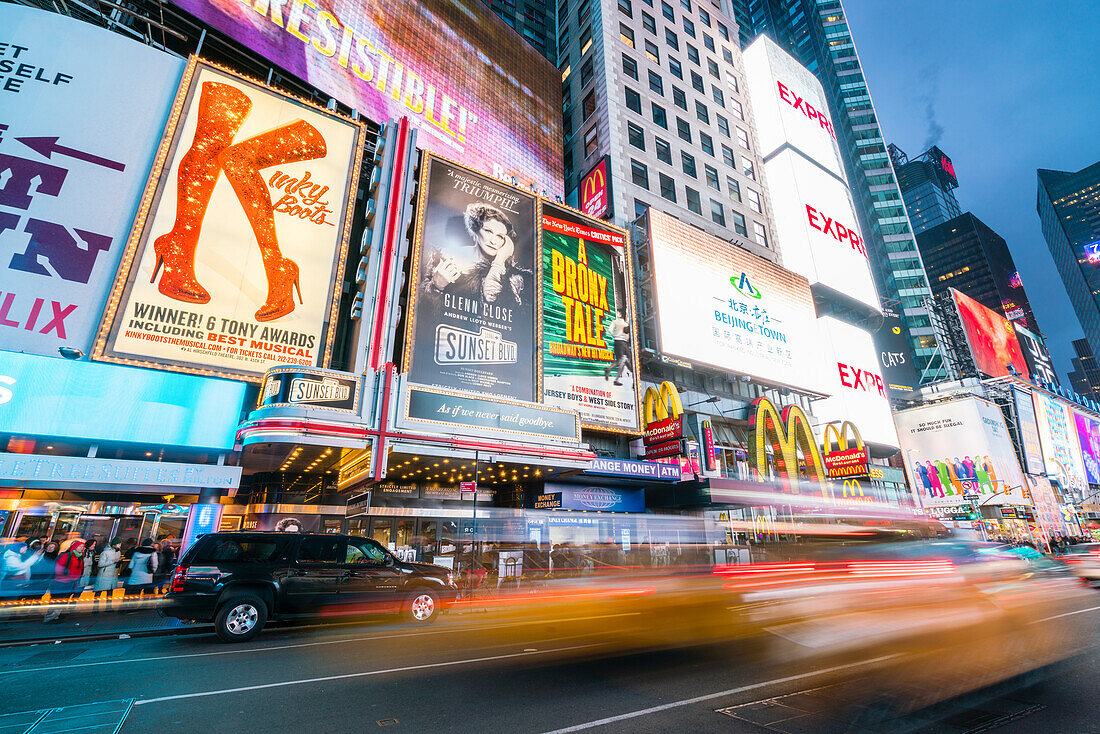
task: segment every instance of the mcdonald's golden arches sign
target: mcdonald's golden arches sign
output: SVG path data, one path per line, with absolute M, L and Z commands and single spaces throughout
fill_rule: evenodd
M 588 216 L 607 219 L 612 216 L 611 184 L 609 156 L 604 156 L 596 164 L 584 177 L 580 183 L 579 197 L 580 209 Z

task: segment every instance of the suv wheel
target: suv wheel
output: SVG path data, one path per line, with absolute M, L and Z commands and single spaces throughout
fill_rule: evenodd
M 267 620 L 268 609 L 263 600 L 254 595 L 248 594 L 229 597 L 219 609 L 215 617 L 214 624 L 216 633 L 220 639 L 226 642 L 245 642 L 256 636 L 263 628 Z
M 437 617 L 439 609 L 439 598 L 437 593 L 427 588 L 418 588 L 408 595 L 404 609 L 404 615 L 408 621 L 417 624 L 425 624 L 431 622 Z

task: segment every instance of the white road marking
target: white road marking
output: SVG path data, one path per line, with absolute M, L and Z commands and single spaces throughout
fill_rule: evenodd
M 491 628 L 480 626 L 458 626 L 449 628 L 383 635 L 375 635 L 282 645 L 262 646 L 237 649 L 175 655 L 166 655 L 135 658 L 99 659 L 92 661 L 51 666 L 5 670 L 0 669 L 0 675 L 7 675 L 95 666 L 115 662 L 130 664 L 144 662 L 214 656 L 245 654 L 328 645 L 410 637 L 479 631 L 484 631 Z M 553 618 L 494 624 L 492 628 L 524 626 L 562 622 L 572 622 L 637 615 L 637 613 L 627 613 L 569 618 Z
M 349 679 L 426 669 L 449 667 L 484 662 L 535 656 L 550 653 L 584 649 L 598 646 L 594 644 L 589 644 L 550 649 L 537 652 L 522 652 L 443 662 L 422 664 L 385 669 L 294 680 L 232 688 L 173 695 L 135 701 L 134 706 L 177 700 L 236 693 L 290 686 Z
M 898 657 L 900 654 L 892 654 L 858 662 L 834 666 L 818 670 L 738 687 L 635 711 L 554 730 L 544 734 L 566 734 L 615 723 L 667 710 L 766 687 L 803 679 L 828 673 L 871 664 Z
M 1035 623 L 1047 621 L 1092 611 L 1100 610 L 1100 606 L 1096 606 L 1088 608 L 1077 610 L 1044 618 L 1036 621 Z

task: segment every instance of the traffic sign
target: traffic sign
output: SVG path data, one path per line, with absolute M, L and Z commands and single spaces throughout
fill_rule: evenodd
M 980 500 L 980 494 L 974 493 L 964 493 L 964 499 L 969 500 Z

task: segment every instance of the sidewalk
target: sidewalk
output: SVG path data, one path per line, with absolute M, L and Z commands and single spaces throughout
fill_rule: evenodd
M 39 641 L 47 642 L 69 638 L 132 635 L 186 633 L 210 631 L 209 625 L 187 624 L 173 618 L 161 617 L 157 611 L 162 602 L 160 597 L 119 596 L 114 599 L 112 610 L 96 609 L 89 596 L 73 601 L 28 600 L 0 602 L 0 645 Z M 60 612 L 61 617 L 46 623 L 47 613 Z

